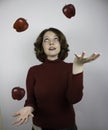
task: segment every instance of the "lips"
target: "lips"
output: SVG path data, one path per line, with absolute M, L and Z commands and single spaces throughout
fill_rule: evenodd
M 50 47 L 49 50 L 52 50 L 50 51 L 57 49 L 54 47 Z

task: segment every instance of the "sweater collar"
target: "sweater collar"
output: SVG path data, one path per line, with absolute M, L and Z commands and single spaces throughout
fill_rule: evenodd
M 46 63 L 60 63 L 62 60 L 58 58 L 59 59 L 53 60 L 46 59 L 45 62 Z

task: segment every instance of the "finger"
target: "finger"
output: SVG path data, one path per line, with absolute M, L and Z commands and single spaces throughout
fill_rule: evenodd
M 29 117 L 27 118 L 25 118 L 25 123 L 27 123 L 29 119 Z
M 87 58 L 86 62 L 90 62 L 96 59 L 101 55 L 99 54 L 94 53 L 88 58 Z
M 18 125 L 16 126 L 23 124 L 25 120 L 25 117 L 24 119 L 20 118 L 15 121 L 11 123 L 14 125 Z
M 27 123 L 29 119 L 29 118 L 31 115 L 30 113 L 26 119 L 25 117 L 25 123 Z
M 96 54 L 95 58 L 97 59 L 100 55 L 101 54 Z
M 91 56 L 96 56 L 96 57 L 100 56 L 100 54 L 94 53 L 90 56 L 93 57 Z
M 31 112 L 30 116 L 31 114 L 31 117 L 35 117 L 34 116 Z
M 88 57 L 87 60 L 89 62 L 93 60 L 94 60 L 95 54 L 94 53 Z
M 94 53 L 89 57 L 93 57 L 96 56 L 96 53 Z
M 19 123 L 17 123 L 18 126 L 23 124 L 25 122 L 26 118 L 22 118 L 24 119 L 21 119 Z
M 21 114 L 17 112 L 17 113 L 12 114 L 13 117 L 19 116 Z
M 21 120 L 22 119 L 18 119 L 14 121 L 13 120 L 12 125 L 18 124 Z
M 84 50 L 81 54 L 82 55 L 78 55 L 75 53 L 74 55 L 78 58 L 84 58 L 85 54 Z
M 74 54 L 76 58 L 80 58 L 79 57 L 76 53 Z
M 35 117 L 34 116 L 31 112 L 29 116 L 28 114 L 28 118 L 25 119 L 25 123 L 27 123 L 29 119 L 30 115 L 31 117 Z
M 84 58 L 85 54 L 85 52 L 82 52 L 81 57 Z
M 100 55 L 101 54 L 97 54 L 95 53 L 91 55 L 91 60 L 93 60 L 97 59 Z

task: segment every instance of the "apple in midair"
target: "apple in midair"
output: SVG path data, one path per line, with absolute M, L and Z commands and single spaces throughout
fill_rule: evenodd
M 25 95 L 25 90 L 23 88 L 19 87 L 14 87 L 11 92 L 13 100 L 14 99 L 15 100 L 19 100 L 23 99 L 23 98 Z
M 13 27 L 17 32 L 21 32 L 27 30 L 29 25 L 26 20 L 27 19 L 22 18 L 18 18 L 13 25 Z
M 67 4 L 69 5 L 65 5 L 62 9 L 62 11 L 67 18 L 73 18 L 71 17 L 75 16 L 76 12 L 75 8 L 73 4 Z

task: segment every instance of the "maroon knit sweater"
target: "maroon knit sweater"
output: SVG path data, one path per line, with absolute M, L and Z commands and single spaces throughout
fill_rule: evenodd
M 78 102 L 82 99 L 83 92 L 83 73 L 81 73 L 74 75 L 72 73 L 72 63 L 66 63 L 63 61 L 59 59 L 52 61 L 46 60 L 45 62 L 39 65 L 34 66 L 30 68 L 27 77 L 27 82 L 26 80 L 27 86 L 27 99 L 25 102 L 25 106 L 31 106 L 36 110 L 32 113 L 34 114 L 33 121 L 33 123 L 38 126 L 45 128 L 53 128 L 51 129 L 58 128 L 70 128 L 75 122 L 75 115 L 73 107 L 73 103 L 74 104 Z

